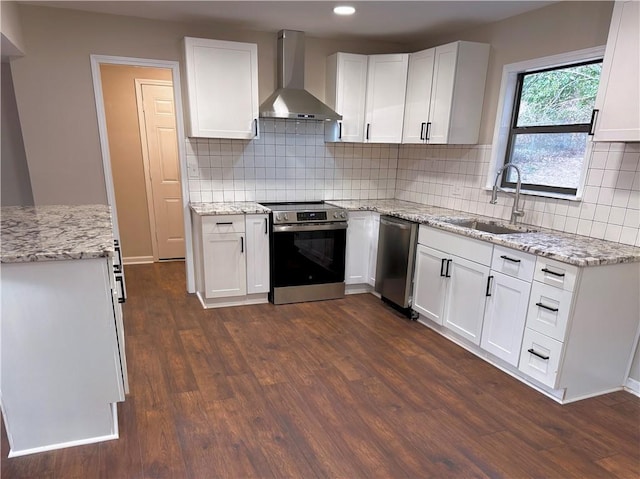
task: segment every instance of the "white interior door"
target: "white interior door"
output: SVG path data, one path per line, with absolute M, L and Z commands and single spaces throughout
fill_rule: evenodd
M 184 224 L 175 110 L 173 95 L 173 88 L 170 82 L 155 80 L 137 80 L 136 84 L 142 145 L 147 185 L 147 194 L 152 235 L 152 240 L 155 259 L 165 259 L 184 258 L 185 254 Z

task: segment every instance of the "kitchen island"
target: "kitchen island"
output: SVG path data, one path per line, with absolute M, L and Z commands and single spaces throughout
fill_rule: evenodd
M 10 446 L 10 457 L 118 438 L 117 403 L 124 400 L 127 384 L 123 326 L 120 302 L 125 293 L 119 291 L 114 274 L 115 251 L 110 207 L 103 205 L 6 207 L 1 208 L 1 260 L 2 289 L 1 312 L 1 377 L 2 411 Z

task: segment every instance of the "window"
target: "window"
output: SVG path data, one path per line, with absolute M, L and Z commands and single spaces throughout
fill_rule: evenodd
M 603 60 L 589 62 L 518 74 L 515 102 L 505 161 L 513 163 L 521 169 L 523 189 L 536 191 L 547 191 L 575 195 L 580 181 L 592 119 L 592 115 Z M 502 187 L 514 187 L 517 175 L 511 168 L 508 175 L 503 175 Z
M 604 48 L 591 49 L 543 58 L 515 64 L 505 65 L 501 89 L 501 100 L 494 138 L 492 168 L 487 181 L 487 186 L 492 186 L 497 170 L 509 161 L 519 167 L 522 175 L 522 189 L 524 193 L 563 198 L 579 198 L 586 173 L 589 139 L 594 105 L 599 84 Z M 508 169 L 502 177 L 501 188 L 514 188 L 518 173 L 513 169 Z

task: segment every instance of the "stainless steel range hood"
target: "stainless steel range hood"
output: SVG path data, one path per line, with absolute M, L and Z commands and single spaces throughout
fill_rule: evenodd
M 277 90 L 263 102 L 259 110 L 260 117 L 269 118 L 279 118 L 325 120 L 341 120 L 341 116 L 304 89 L 304 32 L 289 30 L 282 30 L 278 32 L 277 56 Z

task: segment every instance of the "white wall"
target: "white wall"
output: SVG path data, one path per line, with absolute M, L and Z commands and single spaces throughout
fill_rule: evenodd
M 33 205 L 33 198 L 29 175 L 16 104 L 10 67 L 10 63 L 3 63 L 0 70 L 1 74 L 0 84 L 1 94 L 0 103 L 2 132 L 0 137 L 1 149 L 0 175 L 1 183 L 0 189 L 1 199 L 0 204 L 4 206 L 25 205 Z

